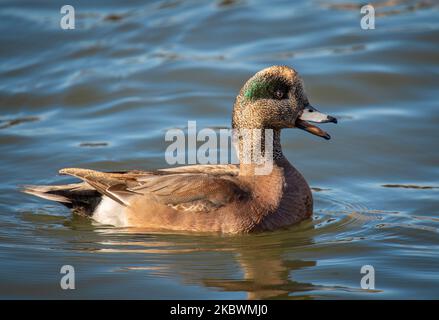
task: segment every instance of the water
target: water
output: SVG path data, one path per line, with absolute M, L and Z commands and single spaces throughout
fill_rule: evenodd
M 439 298 L 439 238 L 438 123 L 439 37 L 438 8 L 433 1 L 376 1 L 376 30 L 361 30 L 359 3 L 311 1 L 277 2 L 236 1 L 194 2 L 176 1 L 158 2 L 76 1 L 76 29 L 63 31 L 59 27 L 61 1 L 1 1 L 0 11 L 0 298 L 286 298 L 291 299 L 312 298 Z M 144 169 L 164 167 L 165 133 L 168 128 L 184 128 L 189 120 L 196 120 L 199 127 L 229 127 L 234 98 L 244 81 L 257 71 L 274 63 L 294 66 L 302 74 L 312 105 L 339 118 L 339 124 L 324 126 L 334 138 L 329 142 L 298 130 L 284 130 L 282 138 L 285 153 L 314 189 L 315 206 L 313 218 L 287 230 L 256 235 L 228 236 L 145 233 L 96 225 L 86 218 L 72 217 L 64 207 L 17 192 L 19 185 L 65 183 L 74 179 L 55 175 L 60 168 L 73 166 L 102 170 Z M 76 272 L 76 290 L 64 291 L 59 287 L 61 265 L 74 265 Z M 362 265 L 372 265 L 375 269 L 375 290 L 363 290 L 360 286 Z

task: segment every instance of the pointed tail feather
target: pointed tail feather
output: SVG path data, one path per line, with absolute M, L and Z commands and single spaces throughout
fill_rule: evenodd
M 47 186 L 29 185 L 25 185 L 21 190 L 22 192 L 36 196 L 45 199 L 53 201 L 62 203 L 67 205 L 72 203 L 71 199 L 68 198 L 60 194 L 56 194 L 57 189 L 55 187 L 57 186 Z
M 73 210 L 74 213 L 82 215 L 92 215 L 94 210 L 101 200 L 101 194 L 85 183 L 75 183 L 77 184 L 72 184 L 53 186 L 27 185 L 22 187 L 21 191 L 41 198 L 53 201 L 58 202 Z

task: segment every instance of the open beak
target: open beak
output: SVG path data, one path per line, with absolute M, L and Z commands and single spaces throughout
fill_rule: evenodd
M 308 105 L 304 109 L 297 119 L 295 123 L 296 127 L 304 130 L 313 134 L 321 137 L 327 140 L 331 138 L 329 134 L 323 130 L 318 127 L 311 124 L 308 122 L 321 123 L 329 123 L 327 122 L 337 123 L 337 119 L 331 116 L 324 114 L 320 112 L 312 106 Z

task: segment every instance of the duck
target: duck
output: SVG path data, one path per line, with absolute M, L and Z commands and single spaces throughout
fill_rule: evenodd
M 270 231 L 291 226 L 311 217 L 313 212 L 313 199 L 311 189 L 303 176 L 288 160 L 283 153 L 280 139 L 282 129 L 299 128 L 329 141 L 330 134 L 311 123 L 338 123 L 336 118 L 322 113 L 311 105 L 305 92 L 302 79 L 296 70 L 288 66 L 275 65 L 261 70 L 247 80 L 235 99 L 232 115 L 232 130 L 248 129 L 271 133 L 269 140 L 265 134 L 259 135 L 260 141 L 241 134 L 237 139 L 239 160 L 238 164 L 197 164 L 146 171 L 141 170 L 106 172 L 80 168 L 63 168 L 58 173 L 79 178 L 82 182 L 63 185 L 29 185 L 23 187 L 22 192 L 62 204 L 71 209 L 73 214 L 90 217 L 95 222 L 120 228 L 139 228 L 152 231 L 187 232 L 206 232 L 236 234 Z M 265 166 L 270 160 L 270 169 L 261 174 L 261 166 Z M 264 147 L 256 148 L 255 144 L 260 142 Z

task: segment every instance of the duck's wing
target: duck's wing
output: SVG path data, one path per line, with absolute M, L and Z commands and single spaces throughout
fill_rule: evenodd
M 60 174 L 66 174 L 78 177 L 102 194 L 125 206 L 129 206 L 133 196 L 146 196 L 152 200 L 179 210 L 192 211 L 209 211 L 225 205 L 235 199 L 242 199 L 248 193 L 240 187 L 236 178 L 237 174 L 234 168 L 217 168 L 200 168 L 201 166 L 190 166 L 195 168 L 185 167 L 161 170 L 154 172 L 135 171 L 123 173 L 108 173 L 85 169 L 70 168 L 60 170 Z
M 117 202 L 125 206 L 129 205 L 123 200 L 127 197 L 135 193 L 129 190 L 129 188 L 141 185 L 136 180 L 137 177 L 147 175 L 153 173 L 136 171 L 128 172 L 118 172 L 106 173 L 88 169 L 74 168 L 67 168 L 59 170 L 59 173 L 63 175 L 70 175 L 79 178 L 85 182 L 91 187 L 100 193 L 107 196 Z
M 175 173 L 205 173 L 210 175 L 223 176 L 237 176 L 239 173 L 239 166 L 232 164 L 226 164 L 224 165 L 193 165 L 161 169 L 157 170 L 160 172 Z

